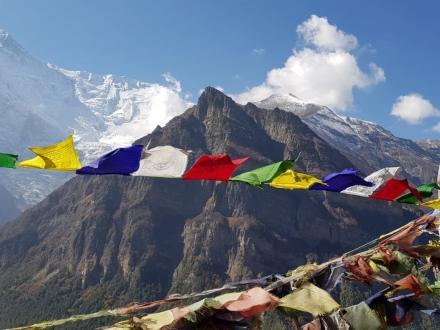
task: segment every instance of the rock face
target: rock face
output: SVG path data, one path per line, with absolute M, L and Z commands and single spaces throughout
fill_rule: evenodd
M 16 217 L 20 214 L 20 210 L 17 204 L 16 200 L 4 187 L 0 185 L 0 225 L 15 218 Z
M 274 95 L 255 104 L 261 108 L 268 109 L 279 108 L 297 114 L 315 133 L 341 152 L 358 168 L 365 172 L 371 172 L 387 166 L 401 166 L 405 175 L 417 184 L 428 182 L 436 178 L 438 164 L 440 160 L 434 146 L 439 150 L 439 143 L 434 141 L 430 143 L 417 142 L 397 137 L 379 125 L 371 122 L 350 117 L 340 116 L 327 107 L 303 102 L 292 95 Z
M 313 253 L 323 260 L 354 247 L 411 219 L 418 211 L 397 205 L 361 198 L 321 192 L 287 191 L 266 188 L 260 189 L 237 183 L 194 182 L 136 177 L 103 176 L 99 177 L 75 177 L 34 207 L 26 211 L 15 221 L 4 226 L 0 231 L 0 327 L 4 327 L 126 304 L 130 302 L 156 299 L 172 292 L 184 293 L 216 286 L 228 281 L 247 278 L 261 274 L 282 273 L 306 261 L 305 255 Z M 318 136 L 294 114 L 280 110 L 262 110 L 251 104 L 242 107 L 214 88 L 206 88 L 197 104 L 138 142 L 154 146 L 168 144 L 192 151 L 193 160 L 201 153 L 228 153 L 233 157 L 248 156 L 252 157 L 238 172 L 283 159 L 294 158 L 302 152 L 297 168 L 319 176 L 331 171 L 353 166 L 352 162 Z

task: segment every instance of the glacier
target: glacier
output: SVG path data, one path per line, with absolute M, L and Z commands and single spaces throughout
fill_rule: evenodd
M 0 130 L 0 152 L 18 153 L 22 159 L 32 156 L 28 150 L 29 145 L 49 145 L 64 139 L 68 134 L 73 134 L 82 162 L 86 163 L 114 148 L 126 146 L 150 132 L 158 125 L 163 126 L 172 118 L 181 113 L 192 104 L 189 96 L 184 95 L 180 83 L 169 74 L 164 74 L 164 84 L 150 83 L 113 75 L 100 75 L 82 71 L 71 71 L 41 61 L 33 57 L 11 37 L 8 32 L 0 30 L 0 109 L 1 113 Z M 45 171 L 1 170 L 0 184 L 13 195 L 22 209 L 39 201 L 72 176 L 64 173 L 53 173 Z

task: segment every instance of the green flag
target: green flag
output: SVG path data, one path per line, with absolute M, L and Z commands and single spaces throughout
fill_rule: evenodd
M 434 189 L 440 189 L 439 185 L 437 183 L 433 182 L 432 183 L 428 183 L 417 187 L 418 192 L 425 198 L 431 197 Z M 417 204 L 419 201 L 412 193 L 408 193 L 397 199 L 398 202 L 403 203 L 413 204 Z
M 10 168 L 14 168 L 17 166 L 15 166 L 18 156 L 19 155 L 0 153 L 0 167 Z
M 247 183 L 254 186 L 261 186 L 266 183 L 270 183 L 273 179 L 285 172 L 287 170 L 293 167 L 295 161 L 291 160 L 286 160 L 264 166 L 248 172 L 246 172 L 231 178 L 230 181 L 243 182 Z

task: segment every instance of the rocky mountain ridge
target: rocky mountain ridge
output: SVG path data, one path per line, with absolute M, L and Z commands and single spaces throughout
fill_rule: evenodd
M 422 141 L 417 142 L 407 139 L 397 137 L 376 123 L 350 117 L 339 115 L 327 107 L 304 102 L 291 95 L 273 95 L 266 99 L 255 103 L 258 107 L 266 109 L 273 109 L 277 108 L 292 112 L 299 116 L 315 133 L 341 152 L 358 168 L 366 173 L 370 173 L 378 169 L 389 166 L 401 166 L 405 175 L 417 184 L 428 182 L 436 178 L 439 164 L 438 148 L 440 141 L 431 140 L 431 144 Z M 432 147 L 437 144 L 437 149 Z

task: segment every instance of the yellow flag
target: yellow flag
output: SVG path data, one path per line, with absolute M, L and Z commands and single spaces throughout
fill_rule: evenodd
M 440 209 L 440 199 L 433 199 L 435 200 L 431 200 L 420 204 L 420 205 L 428 207 L 434 209 Z
M 270 186 L 277 188 L 288 189 L 308 189 L 311 185 L 315 183 L 319 183 L 324 184 L 321 180 L 309 175 L 297 172 L 291 169 L 289 169 L 271 181 Z
M 29 159 L 18 163 L 16 167 L 54 170 L 65 171 L 73 171 L 81 168 L 81 164 L 73 143 L 73 137 L 69 136 L 66 140 L 50 146 L 44 147 L 31 147 L 30 150 L 37 155 L 35 158 Z
M 285 296 L 280 300 L 280 306 L 288 310 L 297 311 L 301 311 L 310 313 L 316 317 L 321 315 L 330 313 L 339 308 L 340 306 L 327 292 L 309 282 L 307 282 L 299 288 L 294 290 L 292 293 Z

